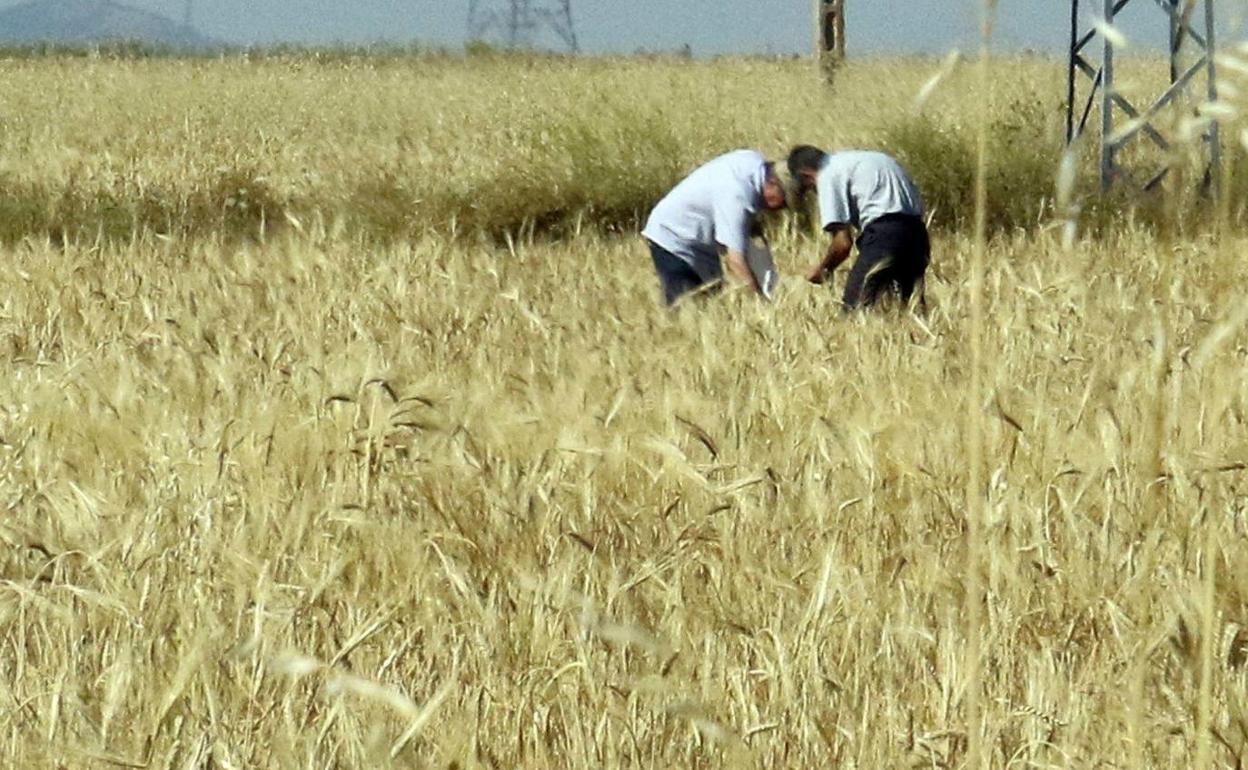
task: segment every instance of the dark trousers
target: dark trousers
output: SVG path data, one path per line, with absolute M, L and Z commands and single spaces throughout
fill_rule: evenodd
M 689 264 L 651 241 L 647 240 L 660 282 L 665 304 L 671 306 L 681 297 L 715 281 L 702 278 Z
M 894 291 L 907 303 L 911 297 L 916 286 L 920 286 L 930 260 L 930 240 L 926 225 L 919 216 L 891 214 L 872 221 L 862 232 L 857 242 L 858 256 L 849 274 L 843 300 L 846 310 L 872 306 L 881 294 Z

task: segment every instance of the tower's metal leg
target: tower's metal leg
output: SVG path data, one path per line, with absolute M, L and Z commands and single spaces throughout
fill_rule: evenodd
M 1067 95 L 1066 126 L 1066 142 L 1069 146 L 1074 140 L 1074 115 L 1076 96 L 1076 86 L 1077 68 L 1076 61 L 1078 41 L 1078 24 L 1079 0 L 1072 0 L 1070 32 L 1070 42 L 1068 62 Z
M 1215 59 L 1216 49 L 1214 0 L 1205 0 L 1206 47 L 1207 85 L 1207 98 L 1212 103 L 1218 99 L 1217 74 Z M 1210 124 L 1207 137 L 1209 145 L 1210 167 L 1209 175 L 1211 190 L 1216 196 L 1220 191 L 1222 170 L 1221 159 L 1220 128 L 1216 120 Z
M 1108 37 L 1103 35 L 1102 71 L 1101 130 L 1101 181 L 1103 190 L 1107 190 L 1111 184 L 1115 175 L 1115 148 L 1110 140 L 1113 134 L 1114 122 L 1113 118 L 1114 70 L 1114 47 Z M 1103 7 L 1105 24 L 1113 26 L 1115 17 L 1115 0 L 1104 0 Z
M 1169 50 L 1170 84 L 1176 83 L 1180 70 L 1179 51 L 1182 41 L 1180 12 L 1177 4 L 1179 0 L 1165 0 L 1170 12 L 1169 23 Z

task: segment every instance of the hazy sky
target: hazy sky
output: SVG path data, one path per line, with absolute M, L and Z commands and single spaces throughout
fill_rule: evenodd
M 688 43 L 696 54 L 741 52 L 764 53 L 804 53 L 811 47 L 811 0 L 572 0 L 575 18 L 583 49 L 593 52 L 677 49 Z M 280 40 L 318 43 L 393 40 L 459 46 L 465 36 L 468 0 L 194 0 L 194 26 L 213 37 L 233 43 L 266 43 Z M 852 53 L 941 52 L 956 47 L 967 49 L 975 46 L 978 0 L 847 0 L 848 38 Z M 1065 0 L 1000 0 L 999 42 L 1008 47 L 1060 51 L 1068 34 L 1070 4 Z M 1122 26 L 1135 38 L 1164 36 L 1165 23 L 1153 0 L 1135 0 L 1124 14 Z M 119 0 L 181 20 L 186 0 Z M 1244 13 L 1248 0 L 1219 0 L 1225 27 Z M 17 0 L 0 0 L 0 7 L 15 5 Z M 480 0 L 502 6 L 507 0 Z M 1094 0 L 1082 0 L 1086 7 L 1100 4 Z M 553 0 L 533 0 L 535 5 Z

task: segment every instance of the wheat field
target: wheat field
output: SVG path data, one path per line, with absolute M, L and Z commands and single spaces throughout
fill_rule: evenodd
M 999 227 L 989 243 L 983 285 L 983 392 L 968 388 L 972 236 L 939 210 L 926 316 L 896 310 L 844 318 L 835 288 L 787 282 L 772 305 L 735 290 L 671 314 L 661 309 L 647 252 L 628 224 L 641 200 L 717 149 L 753 144 L 776 154 L 793 142 L 867 143 L 916 109 L 884 102 L 869 84 L 888 78 L 917 95 L 941 62 L 885 59 L 852 63 L 831 95 L 813 90 L 800 62 L 629 60 L 422 60 L 409 64 L 296 60 L 253 62 L 6 61 L 4 205 L 29 217 L 6 227 L 0 328 L 0 758 L 10 767 L 293 768 L 811 768 L 1025 767 L 1238 768 L 1248 759 L 1248 366 L 1246 237 L 1232 225 L 1147 227 L 1125 210 L 1112 226 L 1070 236 L 1054 213 L 1054 189 L 1015 191 L 1033 223 Z M 1019 61 L 992 99 L 1000 125 L 1058 125 L 1051 61 Z M 812 263 L 820 246 L 795 220 L 772 223 L 782 271 Z M 983 416 L 983 505 L 968 506 L 968 415 Z M 970 75 L 954 72 L 923 108 L 961 132 L 955 96 Z M 747 94 L 742 110 L 715 121 L 712 104 Z M 914 159 L 937 175 L 941 155 Z M 770 111 L 799 98 L 811 109 Z

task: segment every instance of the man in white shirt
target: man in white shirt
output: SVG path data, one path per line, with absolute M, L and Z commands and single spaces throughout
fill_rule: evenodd
M 713 159 L 694 171 L 674 188 L 653 208 L 642 234 L 648 242 L 666 302 L 670 306 L 683 295 L 723 280 L 722 253 L 730 272 L 758 292 L 762 290 L 745 260 L 756 216 L 763 210 L 778 210 L 786 205 L 785 187 L 764 155 L 752 150 L 737 150 Z
M 930 239 L 923 217 L 924 205 L 916 185 L 896 160 L 881 152 L 854 150 L 829 154 L 816 147 L 802 144 L 791 151 L 787 163 L 790 172 L 801 191 L 817 189 L 821 226 L 833 238 L 823 260 L 808 271 L 807 278 L 815 284 L 823 283 L 832 271 L 848 258 L 854 244 L 854 231 L 858 232 L 858 256 L 849 274 L 843 299 L 846 309 L 871 306 L 883 292 L 896 291 L 907 302 L 917 287 L 922 290 L 922 280 L 930 260 Z

